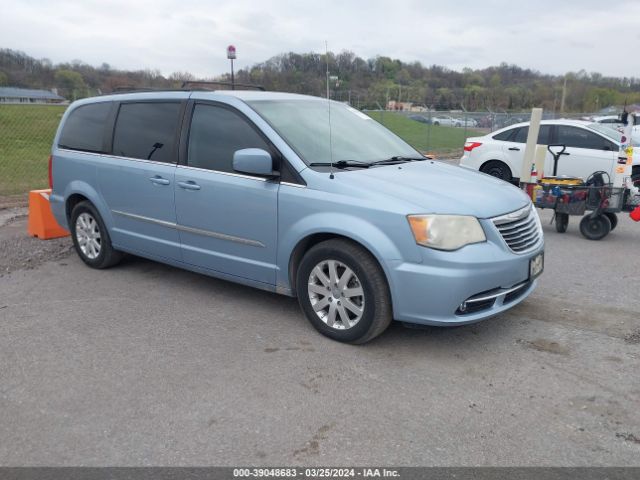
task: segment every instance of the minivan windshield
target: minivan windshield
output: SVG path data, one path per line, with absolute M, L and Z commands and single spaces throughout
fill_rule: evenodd
M 329 106 L 327 101 L 317 100 L 293 100 L 259 100 L 246 102 L 255 110 L 273 127 L 307 164 L 346 161 L 371 163 L 396 157 L 416 158 L 423 156 L 401 139 L 365 114 L 345 104 L 332 101 L 330 109 L 331 131 L 331 143 L 329 135 Z

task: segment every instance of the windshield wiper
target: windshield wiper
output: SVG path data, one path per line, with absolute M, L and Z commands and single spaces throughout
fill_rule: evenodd
M 350 168 L 348 167 L 368 168 L 372 164 L 356 160 L 341 160 L 332 163 L 330 162 L 314 162 L 309 164 L 309 166 L 325 166 L 329 167 L 331 166 L 339 169 Z
M 387 159 L 372 162 L 370 165 L 382 165 L 395 164 L 414 161 L 423 161 L 428 159 L 425 157 L 410 157 L 398 156 L 394 156 Z

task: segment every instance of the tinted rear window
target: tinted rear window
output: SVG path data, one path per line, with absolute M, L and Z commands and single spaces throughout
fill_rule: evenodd
M 153 103 L 125 103 L 120 106 L 114 133 L 113 146 L 113 154 L 117 156 L 171 163 L 176 161 L 175 144 L 179 120 L 180 102 L 155 102 Z
M 492 138 L 495 140 L 504 141 L 508 141 L 514 132 L 515 129 L 509 129 L 493 136 Z
M 67 118 L 62 130 L 58 145 L 61 148 L 102 153 L 104 152 L 104 139 L 105 125 L 107 121 L 112 104 L 108 102 L 97 103 L 81 106 L 73 110 Z
M 541 125 L 539 131 L 538 139 L 537 140 L 537 144 L 544 145 L 549 145 L 549 137 L 551 126 L 549 125 Z M 528 126 L 524 127 L 520 127 L 515 135 L 511 140 L 512 141 L 518 143 L 526 143 L 528 135 Z

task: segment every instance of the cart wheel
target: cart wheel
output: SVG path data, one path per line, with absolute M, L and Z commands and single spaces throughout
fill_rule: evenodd
M 566 233 L 569 222 L 569 215 L 565 213 L 555 213 L 555 217 L 556 231 L 559 233 Z
M 613 231 L 616 227 L 618 223 L 618 218 L 616 214 L 612 212 L 608 212 L 604 214 L 610 220 L 611 226 L 611 231 Z
M 583 236 L 591 240 L 599 240 L 608 235 L 611 230 L 611 222 L 607 216 L 603 215 L 599 215 L 592 218 L 590 214 L 583 217 L 580 223 L 580 230 Z

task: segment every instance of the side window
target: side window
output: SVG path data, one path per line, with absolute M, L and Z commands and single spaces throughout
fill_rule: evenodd
M 158 103 L 125 103 L 121 104 L 116 123 L 113 141 L 113 154 L 117 156 L 171 163 L 176 162 L 175 143 L 179 121 L 180 103 L 176 102 Z
M 62 148 L 100 153 L 104 153 L 104 138 L 105 124 L 108 118 L 112 104 L 111 102 L 102 102 L 81 106 L 72 111 L 68 117 L 63 127 L 59 141 L 58 146 Z
M 493 136 L 492 138 L 495 140 L 504 141 L 509 141 L 509 139 L 512 135 L 516 129 L 509 129 Z
M 568 147 L 591 149 L 604 150 L 606 145 L 610 147 L 610 142 L 598 135 L 585 129 L 563 125 L 558 125 L 557 136 L 557 143 L 566 145 Z
M 537 144 L 544 145 L 548 145 L 551 127 L 550 125 L 541 125 L 539 131 L 537 142 Z M 526 127 L 520 127 L 511 141 L 519 143 L 526 143 L 528 135 L 528 126 Z
M 537 144 L 542 145 L 549 145 L 550 141 L 549 142 L 550 138 L 551 126 L 549 125 L 541 125 L 540 128 L 538 137 Z
M 256 131 L 245 119 L 230 109 L 211 105 L 196 104 L 193 112 L 188 143 L 188 165 L 201 168 L 225 172 L 233 172 L 233 155 L 235 151 L 247 148 L 260 148 L 271 152 L 270 147 Z

